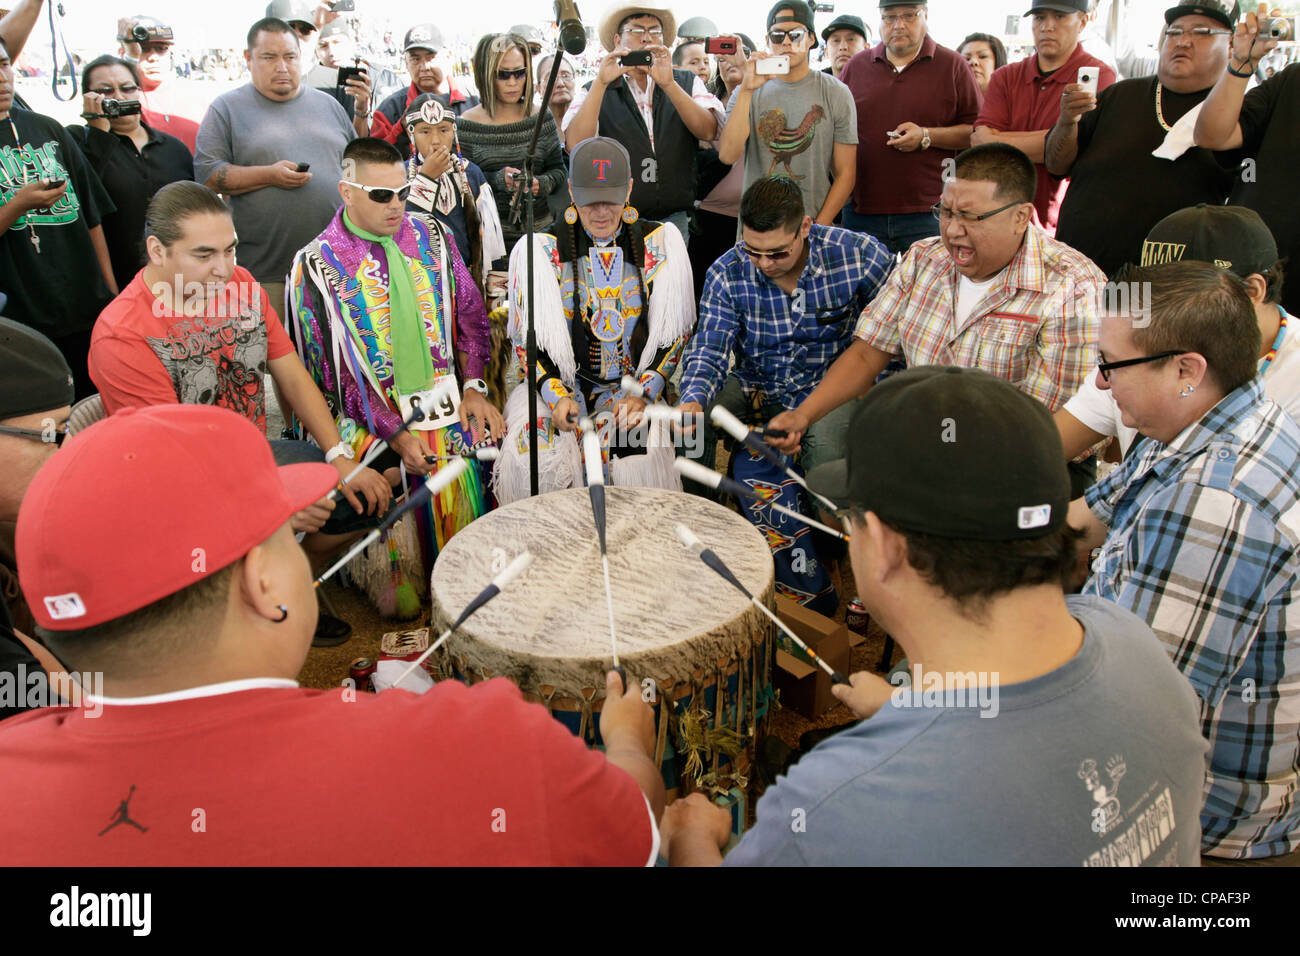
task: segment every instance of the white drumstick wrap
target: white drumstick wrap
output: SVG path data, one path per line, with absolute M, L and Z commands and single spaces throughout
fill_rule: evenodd
M 437 495 L 463 474 L 469 466 L 468 459 L 458 456 L 455 460 L 441 467 L 427 480 L 430 496 Z
M 750 434 L 750 429 L 745 425 L 723 406 L 719 404 L 714 406 L 710 413 L 710 417 L 713 423 L 721 428 L 738 441 L 743 441 Z
M 676 471 L 683 477 L 715 489 L 719 487 L 722 476 L 718 473 L 694 461 L 684 458 L 675 458 L 673 465 Z
M 683 423 L 683 415 L 677 408 L 664 404 L 654 404 L 646 407 L 644 417 L 650 421 L 666 421 L 679 425 Z
M 578 423 L 583 432 L 583 455 L 588 486 L 604 484 L 604 474 L 601 456 L 599 439 L 596 433 L 594 425 L 590 418 L 584 417 Z
M 474 456 L 478 461 L 495 461 L 499 459 L 500 455 L 499 449 L 494 446 L 485 446 L 475 451 Z
M 704 549 L 703 544 L 693 532 L 683 524 L 679 523 L 675 525 L 675 531 L 677 536 L 683 545 L 695 553 L 700 554 Z
M 644 388 L 633 378 L 629 375 L 625 375 L 621 378 L 620 387 L 632 397 L 645 398 L 645 393 Z
M 496 586 L 499 590 L 503 590 L 529 567 L 533 561 L 533 557 L 530 552 L 524 551 L 519 555 L 499 574 L 492 580 L 492 584 Z

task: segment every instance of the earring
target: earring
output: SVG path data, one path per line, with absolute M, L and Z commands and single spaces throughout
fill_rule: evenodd
M 578 213 L 576 207 L 573 205 L 569 205 L 565 210 L 563 216 L 565 222 L 570 225 L 574 225 L 578 220 Z
M 286 606 L 282 605 L 277 605 L 278 608 L 281 612 L 281 617 L 274 619 L 274 623 L 282 623 L 288 618 L 288 610 Z
M 639 213 L 636 208 L 630 205 L 625 205 L 621 217 L 623 222 L 630 225 L 639 220 Z
M 1179 393 L 1180 397 L 1185 398 L 1190 396 L 1195 391 L 1195 387 L 1188 383 Z

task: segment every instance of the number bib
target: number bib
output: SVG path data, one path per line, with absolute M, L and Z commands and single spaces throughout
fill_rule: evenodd
M 445 374 L 435 377 L 431 388 L 406 395 L 398 393 L 399 410 L 404 420 L 409 419 L 415 406 L 419 406 L 424 412 L 427 418 L 410 426 L 415 430 L 430 431 L 458 423 L 461 394 L 455 374 Z

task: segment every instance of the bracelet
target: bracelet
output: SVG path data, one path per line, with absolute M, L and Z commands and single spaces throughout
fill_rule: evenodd
M 1254 75 L 1252 71 L 1244 72 L 1239 72 L 1233 69 L 1231 61 L 1230 61 L 1227 67 L 1227 72 L 1231 75 L 1240 78 L 1249 79 Z

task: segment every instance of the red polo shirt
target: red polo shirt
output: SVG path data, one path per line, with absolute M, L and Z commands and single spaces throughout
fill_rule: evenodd
M 1000 132 L 1043 131 L 1043 138 L 1060 116 L 1062 96 L 1066 85 L 1076 83 L 1079 67 L 1090 66 L 1099 68 L 1098 93 L 1116 81 L 1114 70 L 1088 53 L 1078 44 L 1068 60 L 1051 74 L 1043 75 L 1039 70 L 1036 54 L 996 70 L 992 75 L 975 127 L 985 126 Z M 1052 176 L 1042 164 L 1037 164 L 1037 189 L 1035 205 L 1040 220 L 1052 234 L 1056 227 L 1060 205 L 1069 181 Z
M 855 212 L 866 215 L 928 212 L 941 196 L 944 159 L 954 158 L 957 151 L 934 148 L 903 153 L 888 145 L 887 132 L 908 121 L 929 129 L 974 123 L 980 111 L 980 93 L 968 64 L 957 52 L 939 45 L 927 34 L 915 59 L 901 70 L 888 61 L 884 42 L 855 55 L 846 65 L 840 77 L 854 95 L 858 119 L 857 175 L 853 200 Z

